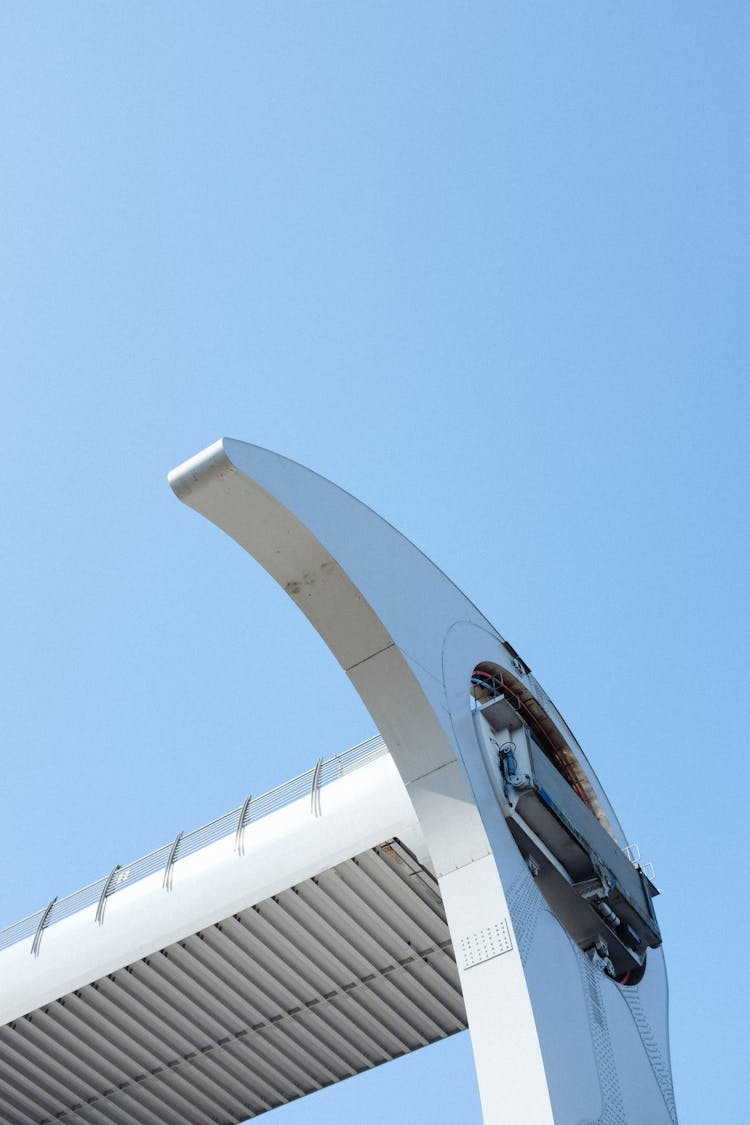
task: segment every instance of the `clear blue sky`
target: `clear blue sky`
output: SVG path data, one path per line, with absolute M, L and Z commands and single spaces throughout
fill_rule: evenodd
M 632 838 L 655 864 L 670 983 L 674 1076 L 682 1125 L 747 1122 L 747 893 L 747 461 L 748 9 L 746 3 L 203 3 L 6 3 L 0 5 L 0 324 L 3 420 L 2 671 L 2 926 L 297 773 L 374 732 L 371 721 L 326 649 L 286 598 L 238 548 L 172 498 L 165 472 L 224 433 L 281 451 L 341 483 L 404 531 L 458 583 L 524 656 L 579 735 Z M 466 1035 L 276 1113 L 278 1122 L 479 1122 Z M 424 1094 L 404 1111 L 403 1090 Z

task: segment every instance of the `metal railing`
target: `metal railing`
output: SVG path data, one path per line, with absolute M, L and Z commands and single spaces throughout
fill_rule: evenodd
M 173 866 L 180 860 L 225 837 L 235 837 L 235 849 L 241 853 L 243 830 L 246 826 L 302 798 L 310 799 L 323 787 L 386 753 L 388 749 L 378 735 L 325 761 L 320 761 L 311 769 L 256 798 L 248 798 L 242 805 L 192 832 L 182 834 L 165 845 L 128 865 L 114 868 L 108 875 L 61 899 L 55 900 L 40 910 L 0 931 L 0 951 L 31 937 L 32 953 L 38 954 L 42 930 L 96 903 L 96 921 L 103 921 L 105 901 L 108 897 L 156 872 L 165 871 L 165 881 L 169 878 Z

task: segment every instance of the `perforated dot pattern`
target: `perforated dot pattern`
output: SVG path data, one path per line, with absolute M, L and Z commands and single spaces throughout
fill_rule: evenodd
M 664 1060 L 649 1022 L 644 1011 L 638 986 L 621 989 L 635 1023 L 654 1074 L 660 1089 L 672 1121 L 677 1125 L 677 1117 L 673 1086 L 669 1065 Z
M 522 962 L 525 966 L 532 945 L 537 922 L 541 912 L 545 909 L 545 903 L 530 873 L 524 873 L 515 880 L 508 895 L 508 904 Z
M 627 1125 L 622 1099 L 616 1062 L 607 1024 L 606 1015 L 601 992 L 602 974 L 585 955 L 579 953 L 579 961 L 584 979 L 584 990 L 586 998 L 590 1029 L 603 1104 L 601 1115 L 596 1122 L 586 1122 L 581 1125 Z
M 461 958 L 463 968 L 468 969 L 512 950 L 513 944 L 510 933 L 510 927 L 506 918 L 498 922 L 467 935 L 460 937 L 458 945 L 458 951 Z

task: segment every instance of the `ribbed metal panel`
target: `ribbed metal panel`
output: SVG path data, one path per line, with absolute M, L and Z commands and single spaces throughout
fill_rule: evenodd
M 40 1125 L 50 1122 L 133 1125 L 196 1125 L 239 1122 L 466 1028 L 466 1016 L 444 911 L 435 880 L 397 840 L 364 853 L 0 1028 L 0 1120 L 11 1125 Z

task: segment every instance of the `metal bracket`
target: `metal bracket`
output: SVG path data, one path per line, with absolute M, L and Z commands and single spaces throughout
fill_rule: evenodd
M 57 895 L 50 902 L 44 910 L 41 917 L 32 942 L 31 953 L 34 957 L 38 956 L 41 941 L 42 933 L 47 924 L 51 912 L 54 905 L 57 901 Z
M 171 890 L 171 881 L 172 871 L 177 858 L 178 848 L 183 835 L 183 831 L 179 831 L 171 847 L 164 871 L 163 886 L 166 890 Z
M 103 924 L 104 914 L 106 899 L 109 893 L 113 878 L 117 871 L 120 870 L 120 865 L 116 864 L 111 871 L 104 884 L 99 900 L 95 916 L 95 920 L 97 924 Z
M 240 811 L 235 836 L 234 849 L 239 855 L 243 854 L 243 837 L 246 817 L 252 801 L 252 796 L 248 795 L 245 800 Z
M 314 767 L 311 785 L 311 814 L 316 817 L 320 814 L 319 789 L 319 783 L 321 770 L 323 761 L 323 757 L 319 757 Z

